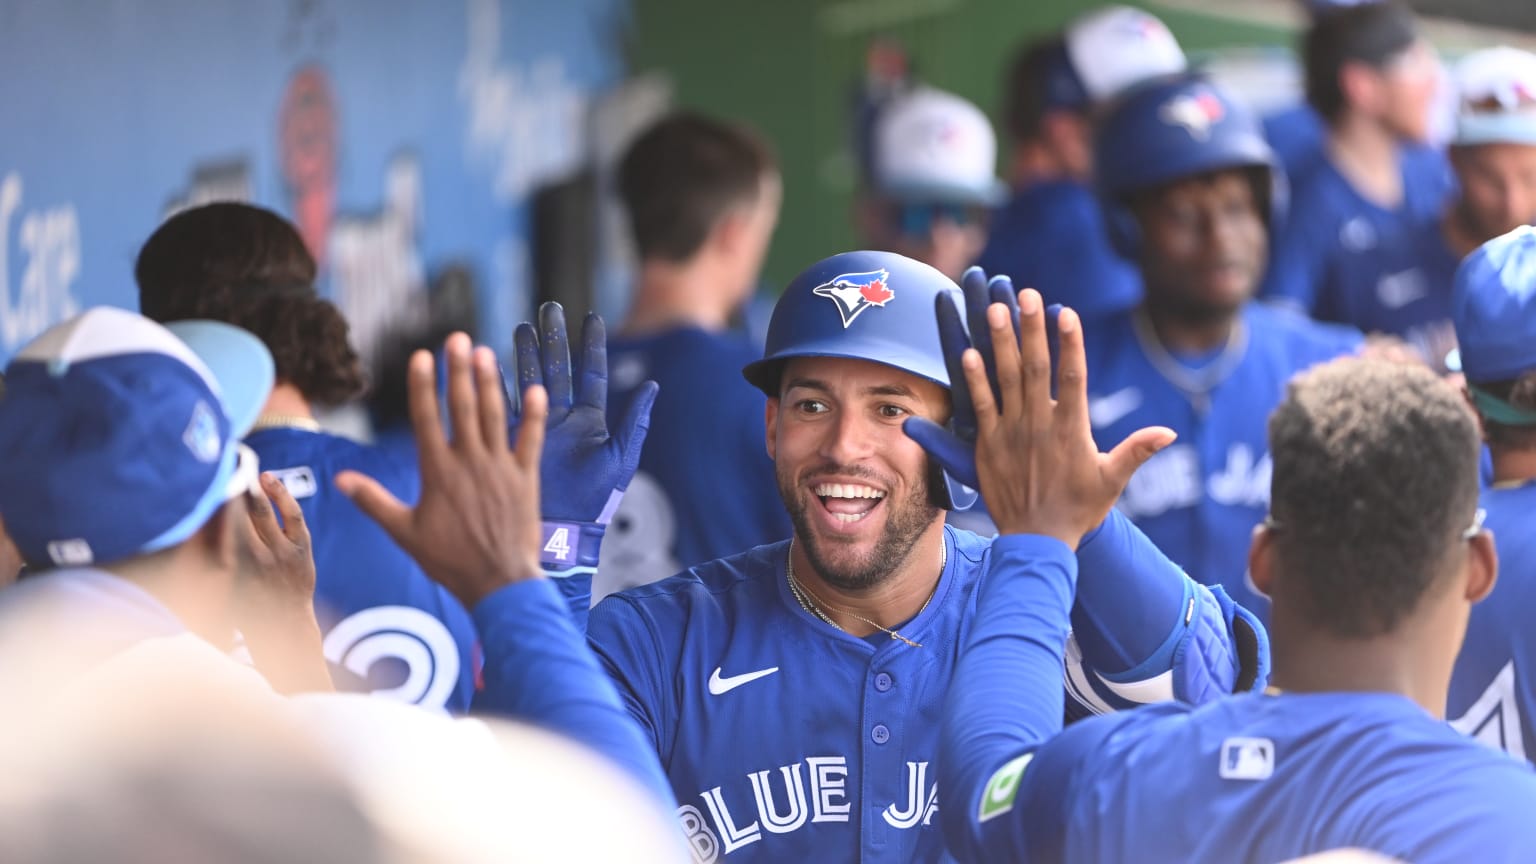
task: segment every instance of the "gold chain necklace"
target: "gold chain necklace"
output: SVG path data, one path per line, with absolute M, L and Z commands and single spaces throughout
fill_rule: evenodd
M 321 432 L 321 426 L 314 418 L 298 415 L 272 414 L 261 414 L 252 426 L 251 432 L 265 429 L 282 428 L 290 428 L 313 432 Z
M 798 580 L 794 573 L 792 560 L 793 540 L 791 540 L 789 552 L 786 558 L 786 578 L 792 594 L 804 610 L 840 631 L 847 631 L 823 611 L 822 607 L 848 615 L 886 633 L 894 640 L 900 641 L 911 647 L 922 648 L 921 644 L 901 634 L 896 630 L 885 627 L 850 610 L 826 602 Z M 938 585 L 937 581 L 923 605 L 914 616 L 914 620 L 926 610 L 936 593 Z M 947 562 L 947 546 L 941 545 L 941 558 L 940 577 Z

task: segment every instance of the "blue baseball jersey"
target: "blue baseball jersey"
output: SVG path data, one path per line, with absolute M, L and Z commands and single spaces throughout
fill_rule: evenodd
M 1041 292 L 1047 303 L 1059 303 L 1075 309 L 1087 321 L 1132 308 L 1142 299 L 1142 284 L 1138 270 L 1111 247 L 1100 203 L 1088 186 L 1072 180 L 1031 184 L 1015 190 L 1013 197 L 994 213 L 986 245 L 977 263 L 990 275 L 1009 275 L 1017 287 L 1033 287 Z
M 396 456 L 338 436 L 292 428 L 272 428 L 255 431 L 245 441 L 260 457 L 260 467 L 279 478 L 299 503 L 311 534 L 316 570 L 315 604 L 328 661 L 361 680 L 358 686 L 375 694 L 455 713 L 467 712 L 474 694 L 479 656 L 475 623 L 460 603 L 433 580 L 379 527 L 334 486 L 336 474 L 353 469 L 375 478 L 401 500 L 414 504 L 419 494 L 419 478 L 403 468 Z
M 1328 850 L 1355 846 L 1418 864 L 1536 861 L 1536 775 L 1530 766 L 1469 740 L 1404 697 L 1382 693 L 1237 695 L 1201 706 L 1163 704 L 1083 721 L 999 770 L 968 809 L 965 836 L 956 853 L 965 862 L 1071 862 L 1159 864 L 1163 862 L 1280 862 Z
M 610 596 L 591 610 L 589 641 L 656 749 L 679 803 L 677 815 L 698 862 L 806 861 L 931 862 L 946 860 L 936 814 L 944 806 L 934 763 L 947 689 L 977 609 L 977 587 L 989 564 L 993 540 L 945 527 L 946 564 L 928 605 L 898 630 L 920 648 L 876 634 L 865 640 L 822 622 L 798 602 L 787 583 L 788 542 L 765 546 Z M 1139 585 L 1173 581 L 1173 614 L 1153 624 L 1165 647 L 1138 668 L 1105 673 L 1082 656 L 1095 616 L 1073 617 L 1082 641 L 1069 644 L 1067 662 L 1056 666 L 1053 698 L 1075 715 L 1167 698 L 1200 699 L 1232 690 L 1247 667 L 1233 647 L 1234 610 L 1223 595 L 1192 583 L 1120 516 L 1115 514 L 1078 549 L 1086 575 L 1110 593 L 1135 594 Z M 1146 607 L 1133 599 L 1130 616 L 1150 617 Z
M 1264 134 L 1288 178 L 1299 178 L 1310 172 L 1324 157 L 1326 129 L 1319 115 L 1307 103 L 1299 103 L 1266 116 L 1262 121 Z
M 1447 706 L 1447 715 L 1458 730 L 1522 759 L 1536 759 L 1536 643 L 1531 622 L 1532 610 L 1536 610 L 1536 482 L 1512 486 L 1500 485 L 1485 489 L 1481 502 L 1487 513 L 1486 525 L 1493 533 L 1499 557 L 1499 576 L 1491 596 L 1473 607 L 1464 645 L 1455 665 Z
M 1443 153 L 1425 148 L 1414 148 L 1401 151 L 1404 199 L 1396 209 L 1386 209 L 1364 198 L 1326 158 L 1297 180 L 1290 216 L 1275 241 L 1262 294 L 1268 300 L 1293 306 L 1319 320 L 1346 324 L 1364 331 L 1402 336 L 1415 345 L 1441 345 L 1449 332 L 1450 289 L 1443 277 L 1444 250 L 1434 241 L 1442 211 L 1454 185 Z
M 1195 369 L 1163 350 L 1139 313 L 1124 314 L 1086 332 L 1090 419 L 1097 444 L 1106 451 L 1142 427 L 1161 424 L 1176 431 L 1178 439 L 1142 466 L 1132 478 L 1117 506 L 1162 550 L 1199 582 L 1222 585 L 1235 601 L 1253 611 L 1267 610 L 1267 601 L 1247 584 L 1247 556 L 1252 530 L 1267 514 L 1272 466 L 1267 447 L 1267 415 L 1283 400 L 1286 382 L 1298 371 L 1358 349 L 1361 336 L 1348 328 L 1318 324 L 1283 310 L 1248 304 L 1228 345 Z
M 609 344 L 610 392 L 608 401 L 610 426 L 617 425 L 639 384 L 652 379 L 660 384 L 639 466 L 606 533 L 594 589 L 594 600 L 615 590 L 671 576 L 687 567 L 790 536 L 789 519 L 777 491 L 772 460 L 766 455 L 765 396 L 743 379 L 740 369 L 763 356 L 761 350 L 737 332 L 713 333 L 690 327 L 638 339 L 613 338 Z

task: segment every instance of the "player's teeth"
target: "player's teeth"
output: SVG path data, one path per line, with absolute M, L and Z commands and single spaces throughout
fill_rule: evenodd
M 885 497 L 885 493 L 867 486 L 847 484 L 819 484 L 814 490 L 815 494 L 821 497 L 838 498 L 850 498 L 879 499 Z
M 845 514 L 837 513 L 831 514 L 840 521 L 846 523 L 850 523 L 858 521 L 864 518 L 868 514 L 867 513 L 851 514 Z

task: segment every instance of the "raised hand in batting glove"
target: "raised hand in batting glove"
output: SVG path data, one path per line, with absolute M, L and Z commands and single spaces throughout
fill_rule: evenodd
M 541 305 L 537 330 L 531 323 L 520 324 L 515 332 L 516 378 L 520 390 L 541 384 L 548 392 L 549 412 L 541 471 L 543 476 L 541 562 L 549 576 L 590 575 L 596 568 L 604 532 L 637 468 L 658 386 L 648 381 L 638 389 L 618 429 L 610 430 L 606 419 L 608 382 L 605 327 L 600 316 L 590 312 L 583 321 L 580 366 L 573 366 L 564 312 L 559 304 L 551 302 Z M 512 435 L 525 420 L 513 403 L 507 422 Z
M 421 493 L 416 507 L 406 506 L 378 482 L 356 471 L 341 472 L 335 484 L 422 566 L 423 570 L 471 610 L 483 599 L 510 584 L 543 577 L 539 561 L 539 462 L 544 440 L 547 399 L 542 388 L 532 387 L 523 394 L 521 410 L 526 422 L 510 445 L 500 371 L 492 351 L 474 348 L 468 336 L 458 332 L 447 339 L 447 403 L 453 431 L 449 436 L 439 413 L 432 353 L 420 350 L 412 357 L 408 372 L 409 406 L 420 459 Z
M 988 278 L 982 268 L 972 266 L 963 275 L 960 283 L 965 304 L 965 322 L 949 296 L 942 294 L 936 299 L 935 309 L 942 347 L 951 384 L 952 412 L 949 424 L 942 426 L 924 418 L 911 418 L 904 423 L 904 431 L 933 457 L 948 474 L 973 489 L 979 489 L 975 457 L 977 419 L 962 362 L 965 351 L 974 346 L 983 358 L 986 375 L 995 402 L 1000 396 L 991 332 L 987 320 L 987 309 L 994 303 L 1004 305 L 1016 334 L 1020 315 L 1011 277 L 999 275 Z M 1053 305 L 1047 309 L 1048 325 L 1053 332 L 1059 305 Z
M 962 357 L 962 367 L 977 423 L 976 459 L 982 495 L 1001 533 L 1053 536 L 1075 549 L 1083 536 L 1101 524 L 1137 468 L 1176 437 L 1171 430 L 1157 426 L 1138 430 L 1107 454 L 1100 452 L 1092 436 L 1087 404 L 1087 372 L 1081 325 L 1075 312 L 1066 308 L 1059 313 L 1059 373 L 1054 380 L 1046 324 L 1047 312 L 1038 293 L 1029 289 L 1019 293 L 1017 326 L 1011 319 L 1013 308 L 999 302 L 986 310 L 986 320 L 995 361 L 989 367 L 978 350 L 967 350 Z M 996 371 L 996 391 L 987 372 Z

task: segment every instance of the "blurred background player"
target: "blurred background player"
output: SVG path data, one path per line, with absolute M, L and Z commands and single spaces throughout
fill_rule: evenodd
M 179 336 L 134 313 L 101 306 L 54 326 L 24 347 L 8 365 L 8 389 L 0 413 L 0 517 L 29 567 L 29 578 L 0 593 L 7 616 L 5 638 L 78 673 L 149 639 L 175 637 L 173 657 L 221 656 L 235 648 L 237 631 L 257 668 L 279 692 L 326 691 L 333 686 L 322 658 L 306 548 L 296 571 L 277 571 L 282 579 L 256 567 L 257 545 L 290 548 L 307 544 L 303 519 L 292 519 L 280 535 L 265 496 L 274 494 L 291 514 L 297 507 L 273 478 L 258 485 L 256 456 L 240 439 L 254 421 L 272 386 L 273 362 L 258 339 L 232 326 L 204 321 L 179 324 Z M 12 677 L 5 690 L 25 703 L 24 688 Z M 253 532 L 253 513 L 265 522 Z
M 1449 158 L 1459 184 L 1459 191 L 1421 241 L 1426 256 L 1427 294 L 1415 303 L 1425 306 L 1425 323 L 1409 334 L 1413 345 L 1437 368 L 1444 368 L 1446 355 L 1456 346 L 1451 318 L 1452 288 L 1458 264 L 1481 244 L 1536 221 L 1536 54 L 1500 46 L 1471 53 L 1458 62 L 1454 70 L 1459 100 Z
M 221 709 L 248 707 L 330 740 L 326 749 L 360 777 L 359 786 L 420 783 L 444 766 L 431 764 L 449 755 L 461 765 L 491 742 L 479 722 L 451 722 L 429 710 L 350 694 L 333 695 L 313 603 L 315 576 L 304 512 L 271 474 L 258 475 L 254 453 L 240 441 L 272 391 L 273 361 L 258 338 L 219 321 L 182 321 L 163 327 L 133 313 L 100 306 L 53 327 L 25 346 L 9 366 L 11 391 L 0 405 L 0 445 L 11 457 L 0 464 L 0 510 L 35 574 L 0 593 L 0 682 L 13 704 L 2 722 L 31 744 L 41 738 L 28 722 L 85 725 L 109 716 L 112 730 L 127 732 L 126 702 L 169 724 L 192 719 L 197 730 L 218 728 Z M 539 490 L 546 401 L 538 386 L 523 391 L 526 426 L 509 442 L 500 377 L 494 357 L 459 333 L 444 346 L 451 437 L 441 427 L 432 358 L 423 351 L 410 368 L 412 410 L 423 468 L 421 501 L 407 507 L 373 479 L 343 472 L 337 483 L 476 615 L 484 615 L 486 709 L 555 729 L 603 753 L 645 785 L 670 814 L 670 795 L 655 759 L 582 640 L 559 591 L 541 569 Z M 70 774 L 85 781 L 101 766 L 77 760 Z M 238 633 L 255 669 L 231 654 Z M 13 769 L 14 751 L 0 759 Z
M 753 292 L 777 219 L 782 191 L 776 161 L 765 143 L 749 130 L 700 115 L 679 112 L 661 120 L 635 140 L 619 166 L 618 184 L 640 262 L 634 304 L 608 348 L 612 378 L 611 412 L 622 409 L 646 378 L 661 384 L 640 464 L 606 535 L 593 600 L 617 589 L 661 579 L 689 566 L 787 536 L 790 526 L 770 485 L 773 467 L 763 448 L 763 396 L 740 380 L 739 368 L 761 354 L 730 322 Z
M 227 322 L 255 334 L 269 349 L 276 365 L 276 383 L 246 439 L 265 468 L 281 480 L 303 509 L 312 536 L 317 578 L 315 600 L 329 662 L 348 673 L 336 676 L 339 684 L 458 714 L 467 711 L 474 694 L 478 658 L 475 628 L 467 611 L 333 485 L 341 470 L 358 470 L 375 477 L 401 499 L 415 501 L 420 483 L 414 470 L 389 453 L 321 430 L 313 407 L 342 404 L 363 394 L 365 382 L 360 360 L 349 341 L 347 323 L 338 309 L 315 292 L 316 265 L 295 228 L 275 213 L 243 203 L 220 202 L 183 211 L 163 223 L 141 248 L 135 270 L 143 314 L 159 322 L 204 318 Z
M 1468 398 L 1481 420 L 1483 435 L 1493 460 L 1492 485 L 1483 491 L 1482 502 L 1498 551 L 1501 577 L 1489 600 L 1475 607 L 1451 683 L 1448 713 L 1457 729 L 1521 758 L 1536 757 L 1536 680 L 1536 645 L 1529 625 L 1536 606 L 1536 475 L 1536 229 L 1523 227 L 1483 245 L 1468 258 L 1457 273 L 1453 313 Z
M 1412 11 L 1394 0 L 1320 10 L 1303 39 L 1304 71 L 1307 101 L 1327 125 L 1322 157 L 1292 178 L 1292 209 L 1276 239 L 1263 292 L 1267 299 L 1290 305 L 1320 320 L 1349 324 L 1363 331 L 1415 339 L 1417 329 L 1443 320 L 1443 308 L 1425 300 L 1432 291 L 1426 267 L 1433 257 L 1424 240 L 1426 228 L 1439 220 L 1453 187 L 1443 153 L 1425 147 L 1440 71 L 1433 49 L 1420 35 Z
M 1348 328 L 1319 324 L 1250 302 L 1265 268 L 1271 238 L 1285 211 L 1285 182 L 1255 118 L 1226 92 L 1200 77 L 1188 76 L 1145 85 L 1127 95 L 1103 120 L 1096 145 L 1100 194 L 1116 248 L 1139 269 L 1146 292 L 1143 303 L 1089 331 L 1090 419 L 1101 445 L 1120 441 L 1132 430 L 1153 424 L 1174 428 L 1179 440 L 1155 456 L 1131 480 L 1118 506 L 1170 557 L 1200 582 L 1219 584 L 1239 603 L 1261 613 L 1266 604 L 1245 582 L 1248 536 L 1267 511 L 1271 462 L 1265 443 L 1264 418 L 1283 396 L 1285 383 L 1297 371 L 1359 348 L 1361 336 Z
M 765 356 L 742 371 L 768 398 L 767 439 L 780 495 L 794 525 L 794 538 L 695 567 L 674 577 L 611 595 L 593 608 L 587 634 L 660 758 L 679 801 L 678 820 L 700 860 L 937 862 L 944 859 L 934 811 L 945 808 L 932 782 L 936 724 L 957 647 L 969 629 L 978 577 L 987 562 L 991 540 L 944 524 L 957 487 L 903 429 L 918 418 L 947 421 L 951 375 L 935 318 L 936 302 L 951 303 L 957 288 L 938 270 L 891 252 L 849 252 L 817 262 L 790 283 L 775 309 Z M 1078 656 L 1045 687 L 1072 690 L 1074 716 L 1168 697 L 1200 701 L 1255 680 L 1262 630 L 1218 591 L 1206 590 L 1184 575 L 1123 517 L 1112 513 L 1078 550 L 1086 576 L 1075 621 Z M 1038 293 L 1023 319 L 1040 327 Z
M 1029 682 L 1046 680 L 1061 668 L 1076 574 L 1068 534 L 1044 517 L 1074 501 L 1081 510 L 1109 504 L 1092 474 L 1037 492 L 1035 517 L 1018 523 L 1042 536 L 1010 535 L 998 541 L 1017 552 L 1009 579 L 985 578 L 976 627 L 959 663 L 944 722 L 939 786 L 958 799 L 940 811 L 951 853 L 963 862 L 1279 861 L 1339 848 L 1365 849 L 1424 864 L 1528 861 L 1536 854 L 1530 814 L 1536 806 L 1536 772 L 1457 733 L 1444 724 L 1447 688 L 1472 607 L 1493 589 L 1498 565 L 1492 538 L 1479 522 L 1478 428 L 1458 394 L 1421 366 L 1349 357 L 1299 375 L 1270 421 L 1270 449 L 1274 454 L 1273 513 L 1253 536 L 1253 579 L 1272 599 L 1272 687 L 1195 707 L 1172 703 L 1083 721 L 1061 732 L 1062 704 L 1028 700 Z M 1044 463 L 1055 438 L 1044 435 L 1009 448 L 1008 458 Z
M 988 211 L 1003 200 L 1006 190 L 996 176 L 996 136 L 984 112 L 962 97 L 926 86 L 916 86 L 887 98 L 881 105 L 873 125 L 864 179 L 855 202 L 855 225 L 860 244 L 866 248 L 890 251 L 926 263 L 954 280 L 975 260 L 985 242 Z
M 1100 206 L 1092 191 L 1092 129 L 1097 111 L 1127 88 L 1150 78 L 1184 71 L 1187 61 L 1176 40 L 1160 20 L 1141 10 L 1114 5 L 1082 16 L 1063 32 L 1024 45 L 1011 63 L 1004 81 L 1004 123 L 1009 143 L 1004 159 L 1012 196 L 993 213 L 987 243 L 977 262 L 987 273 L 1011 275 L 1015 285 L 1037 288 L 1049 303 L 1064 303 L 1089 320 L 1131 308 L 1141 299 L 1141 283 L 1136 269 L 1113 252 L 1106 233 Z

